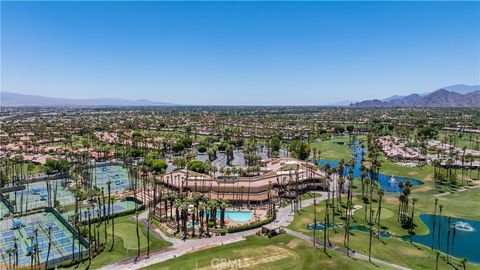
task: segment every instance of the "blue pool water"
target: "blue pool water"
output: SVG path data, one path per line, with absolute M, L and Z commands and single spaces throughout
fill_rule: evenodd
M 248 211 L 227 211 L 229 210 L 225 211 L 225 218 L 235 222 L 246 222 L 252 219 L 252 212 Z
M 461 219 L 452 217 L 451 220 L 450 244 L 453 240 L 453 250 L 451 247 L 450 254 L 460 258 L 466 257 L 469 262 L 480 263 L 480 253 L 478 250 L 478 246 L 480 242 L 480 221 Z M 437 249 L 438 247 L 438 224 L 441 223 L 440 234 L 440 250 L 446 253 L 447 249 L 448 221 L 448 217 L 444 216 L 440 218 L 437 214 L 433 241 L 434 243 L 433 247 Z M 427 214 L 423 214 L 419 216 L 423 222 L 428 226 L 430 231 L 428 235 L 413 235 L 413 241 L 424 245 L 430 247 L 432 243 L 432 227 L 433 215 Z M 453 238 L 453 226 L 455 226 L 455 238 Z
M 420 181 L 415 179 L 395 176 L 387 175 L 381 173 L 377 175 L 377 180 L 380 185 L 384 191 L 389 192 L 400 192 L 403 190 L 397 185 L 401 182 L 404 183 L 408 181 L 414 186 L 422 185 L 423 183 Z M 360 170 L 363 150 L 359 141 L 355 141 L 351 146 L 353 150 L 352 156 L 355 162 L 353 168 L 353 175 L 355 178 L 359 178 L 361 174 L 361 170 Z M 329 163 L 331 167 L 334 168 L 338 167 L 339 163 L 338 161 L 322 160 L 318 160 L 319 164 L 323 166 Z M 351 166 L 345 166 L 343 174 L 348 176 L 348 171 Z M 369 176 L 366 177 L 369 178 Z
M 312 224 L 308 224 L 306 228 L 310 230 L 313 230 L 315 228 L 317 230 L 324 230 L 325 227 L 323 223 L 317 223 L 316 225 Z M 337 225 L 335 224 L 330 224 L 329 223 L 328 228 L 332 228 Z

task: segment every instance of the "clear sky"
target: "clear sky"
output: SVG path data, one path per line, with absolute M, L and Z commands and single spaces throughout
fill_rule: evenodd
M 453 84 L 480 84 L 480 2 L 184 2 L 7 2 L 1 1 L 1 90 L 22 93 L 71 98 L 115 97 L 133 99 L 146 99 L 183 104 L 276 105 L 310 105 L 329 104 L 337 101 L 383 98 L 396 94 L 430 91 Z

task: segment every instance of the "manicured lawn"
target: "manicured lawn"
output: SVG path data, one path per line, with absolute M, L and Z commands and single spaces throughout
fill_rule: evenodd
M 447 131 L 441 131 L 439 134 L 439 140 L 448 139 L 449 136 L 453 135 L 455 139 L 455 146 L 461 148 L 465 146 L 470 149 L 473 149 L 478 150 L 476 142 L 480 137 L 478 134 L 474 134 L 468 133 L 462 134 L 461 132 Z
M 331 257 L 327 257 L 323 252 L 314 248 L 311 242 L 288 235 L 280 235 L 269 239 L 262 236 L 255 236 L 247 237 L 246 240 L 231 244 L 197 252 L 186 255 L 144 268 L 142 269 L 233 269 L 336 269 L 377 269 L 379 268 L 365 261 L 355 260 L 333 251 L 329 253 Z M 220 264 L 222 259 L 226 261 L 223 268 Z M 230 262 L 230 268 L 225 264 Z M 236 261 L 237 267 L 233 266 Z M 383 266 L 382 269 L 388 269 Z
M 381 223 L 382 229 L 390 232 L 395 235 L 401 236 L 408 235 L 408 230 L 403 229 L 397 221 L 398 205 L 398 199 L 394 197 L 384 197 L 382 201 Z M 313 223 L 313 214 L 314 206 L 309 206 L 295 214 L 295 220 L 288 226 L 290 229 L 304 233 L 309 233 L 313 231 L 306 229 L 307 224 Z M 363 207 L 354 212 L 352 223 L 351 225 L 367 226 L 368 224 L 365 220 L 365 209 L 362 198 L 359 195 L 354 198 L 354 205 Z M 325 203 L 326 202 L 322 201 L 317 204 L 317 223 L 324 223 Z M 415 224 L 417 224 L 415 231 L 418 234 L 424 234 L 428 233 L 428 228 L 420 219 L 416 214 L 415 219 Z M 340 215 L 335 215 L 335 224 L 344 224 L 344 221 Z M 374 200 L 373 208 L 376 214 L 377 210 L 378 203 Z M 345 216 L 345 209 L 342 207 L 342 216 Z M 330 207 L 330 219 L 332 218 L 331 211 L 332 211 Z M 345 199 L 341 199 L 345 202 Z
M 375 238 L 372 247 L 373 257 L 414 269 L 431 269 L 435 264 L 435 253 L 430 250 L 430 248 L 419 245 L 413 245 L 408 242 L 393 238 L 383 239 L 379 240 Z M 478 199 L 480 195 L 480 189 L 474 189 L 466 191 L 437 197 L 439 201 L 444 207 L 442 215 L 450 215 L 454 217 L 473 219 L 479 219 L 478 214 L 480 211 L 480 202 Z M 382 229 L 390 232 L 394 235 L 408 235 L 408 231 L 402 228 L 397 220 L 398 206 L 398 196 L 384 196 L 382 203 L 382 208 L 381 223 Z M 419 198 L 415 206 L 415 213 L 414 222 L 416 225 L 414 232 L 417 234 L 428 234 L 428 227 L 420 220 L 419 215 L 425 213 L 429 214 L 433 213 L 434 201 L 433 196 L 418 192 L 414 193 L 410 196 Z M 313 223 L 313 206 L 309 206 L 296 213 L 293 221 L 288 227 L 293 230 L 298 231 L 313 237 L 313 231 L 306 229 L 307 225 Z M 364 254 L 368 254 L 368 233 L 357 231 L 352 231 L 353 235 L 350 238 L 352 248 Z M 339 246 L 343 246 L 344 231 L 341 226 L 334 229 L 329 230 L 332 237 L 332 242 Z M 366 226 L 364 207 L 354 212 L 352 223 L 351 225 L 361 225 Z M 317 206 L 317 222 L 322 223 L 324 219 L 325 207 L 325 202 L 320 202 Z M 364 206 L 360 196 L 354 196 L 354 205 Z M 453 269 L 453 267 L 446 264 L 444 260 L 440 260 L 440 269 Z M 335 224 L 344 224 L 343 220 L 339 216 L 335 216 Z M 323 231 L 317 231 L 317 239 L 323 240 Z M 480 269 L 480 265 L 469 265 L 469 269 Z M 377 211 L 378 202 L 374 201 L 373 210 Z
M 427 165 L 420 167 L 412 168 L 395 164 L 387 159 L 383 158 L 382 161 L 380 172 L 389 175 L 394 175 L 402 177 L 407 177 L 417 179 L 423 181 L 433 181 L 434 175 L 433 166 Z
M 350 147 L 346 145 L 337 144 L 333 142 L 348 142 L 348 137 L 338 137 L 330 140 L 315 142 L 311 144 L 312 149 L 314 147 L 320 151 L 320 155 L 316 155 L 318 159 L 331 160 L 339 160 L 343 159 L 346 161 L 350 160 L 352 156 L 352 151 Z
M 97 269 L 105 265 L 115 263 L 125 259 L 135 257 L 138 251 L 137 246 L 136 228 L 135 219 L 131 218 L 134 216 L 126 216 L 115 219 L 115 245 L 113 250 L 109 251 L 112 243 L 111 236 L 111 225 L 109 224 L 107 230 L 109 238 L 106 245 L 107 249 L 94 258 L 89 269 Z M 151 232 L 150 239 L 150 252 L 170 246 L 172 244 L 162 239 L 158 238 Z M 140 250 L 143 255 L 147 250 L 147 229 L 145 225 L 139 221 L 140 245 Z M 73 266 L 67 269 L 88 269 L 88 260 L 78 266 Z M 102 241 L 103 240 L 104 234 L 103 225 L 102 223 L 100 233 Z
M 441 196 L 437 196 L 439 205 L 444 205 L 442 215 L 450 216 L 460 218 L 469 219 L 480 220 L 480 215 L 479 217 L 480 209 L 480 188 L 477 188 L 461 192 L 458 192 Z M 422 193 L 418 193 L 413 195 L 413 197 L 417 197 L 418 201 L 416 205 L 416 209 L 418 209 L 419 213 L 426 213 L 433 214 L 434 206 L 434 199 L 432 196 L 428 196 Z

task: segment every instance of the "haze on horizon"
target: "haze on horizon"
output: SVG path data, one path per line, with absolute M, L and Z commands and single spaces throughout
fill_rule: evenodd
M 78 99 L 111 97 L 129 99 L 143 99 L 180 104 L 275 105 L 312 105 L 329 104 L 345 100 L 360 100 L 432 91 L 453 84 L 480 84 L 480 2 L 122 2 L 9 2 L 1 1 L 1 90 L 27 94 Z

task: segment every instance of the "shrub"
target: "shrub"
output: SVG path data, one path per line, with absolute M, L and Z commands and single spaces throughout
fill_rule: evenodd
M 251 223 L 234 227 L 232 227 L 228 228 L 227 232 L 229 233 L 233 233 L 258 228 L 262 226 L 270 223 L 274 221 L 276 217 L 276 215 L 274 215 L 264 220 L 258 221 Z
M 187 166 L 187 169 L 195 172 L 201 173 L 205 173 L 205 169 L 204 165 L 202 161 L 195 160 L 190 162 L 189 162 Z

